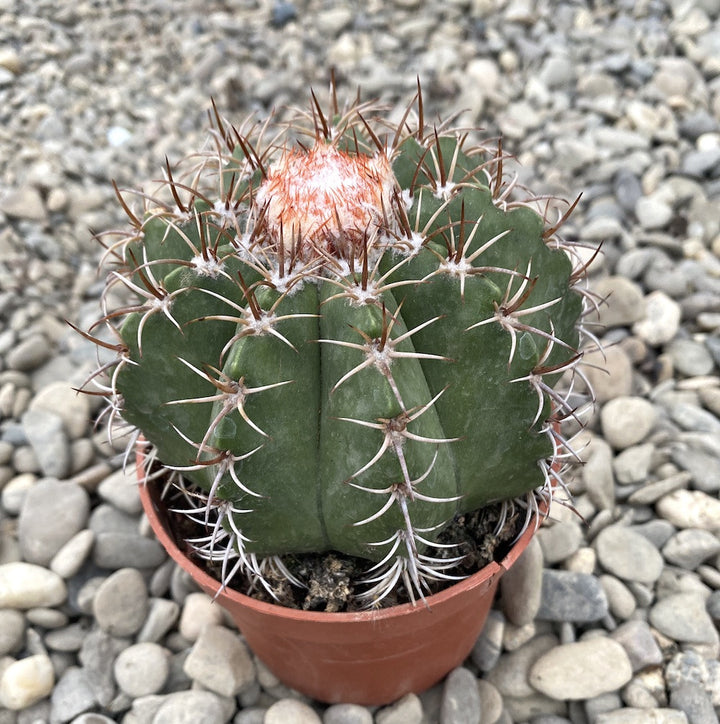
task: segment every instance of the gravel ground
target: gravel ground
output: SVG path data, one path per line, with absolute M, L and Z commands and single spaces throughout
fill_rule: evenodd
M 0 724 L 288 723 L 381 724 L 531 722 L 539 724 L 715 723 L 720 709 L 720 500 L 720 0 L 650 0 L 583 3 L 563 0 L 399 0 L 272 2 L 268 0 L 97 0 L 0 0 Z M 518 156 L 520 180 L 537 192 L 569 197 L 585 192 L 565 236 L 604 245 L 604 254 L 592 263 L 591 287 L 609 300 L 599 313 L 607 373 L 589 367 L 598 400 L 572 487 L 583 522 L 560 505 L 512 574 L 471 657 L 438 687 L 375 711 L 351 705 L 326 707 L 288 692 L 251 654 L 219 610 L 168 562 L 141 519 L 136 487 L 102 433 L 92 427 L 95 399 L 72 392 L 95 364 L 93 347 L 68 329 L 65 318 L 85 327 L 98 316 L 97 248 L 89 231 L 111 228 L 121 221 L 110 181 L 132 185 L 158 177 L 166 155 L 173 163 L 203 143 L 210 97 L 233 119 L 307 102 L 308 88 L 326 89 L 330 65 L 336 68 L 340 94 L 382 98 L 394 113 L 409 99 L 420 76 L 428 115 L 460 111 L 460 124 L 482 126 L 488 138 L 502 132 L 506 148 Z

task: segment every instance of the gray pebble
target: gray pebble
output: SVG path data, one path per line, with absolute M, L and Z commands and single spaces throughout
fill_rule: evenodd
M 642 505 L 654 503 L 665 495 L 679 489 L 686 488 L 691 479 L 691 475 L 686 472 L 681 472 L 669 476 L 660 480 L 649 482 L 629 496 L 628 502 L 633 504 Z
M 626 620 L 633 614 L 636 608 L 636 601 L 632 594 L 622 581 L 613 576 L 607 575 L 602 575 L 599 579 L 608 601 L 609 610 L 612 615 L 621 620 Z
M 548 566 L 558 563 L 570 557 L 579 549 L 583 539 L 582 531 L 579 524 L 573 521 L 555 522 L 552 526 L 545 526 L 539 530 L 537 535 L 542 551 L 542 558 Z
M 543 555 L 538 535 L 532 539 L 525 550 L 512 567 L 503 576 L 500 580 L 501 602 L 503 612 L 508 621 L 518 626 L 528 623 L 534 619 L 540 605 L 543 569 Z
M 86 674 L 87 682 L 92 691 L 95 698 L 101 706 L 107 707 L 115 697 L 117 692 L 113 670 L 114 662 L 117 656 L 128 644 L 126 640 L 114 637 L 99 628 L 95 628 L 87 633 L 82 643 L 78 658 Z
M 50 383 L 37 392 L 31 401 L 29 409 L 34 410 L 38 409 L 50 411 L 58 415 L 62 419 L 64 428 L 70 439 L 75 440 L 83 436 L 87 429 L 90 419 L 90 400 L 88 396 L 81 394 L 74 390 L 69 382 L 59 381 Z
M 180 610 L 177 603 L 163 598 L 152 598 L 150 601 L 150 606 L 147 618 L 137 637 L 138 642 L 159 642 L 165 635 L 174 626 L 178 619 Z
M 532 667 L 529 679 L 532 686 L 549 697 L 560 700 L 582 700 L 618 690 L 632 679 L 632 670 L 629 658 L 620 644 L 606 636 L 597 636 L 577 642 L 555 647 L 539 658 Z M 587 661 L 592 661 L 592 666 L 587 666 Z
M 330 706 L 326 709 L 323 715 L 323 724 L 373 724 L 373 716 L 367 708 L 353 704 L 338 704 Z M 235 724 L 238 724 L 236 719 Z
M 252 682 L 255 676 L 255 668 L 246 645 L 235 632 L 221 626 L 207 626 L 201 632 L 184 664 L 184 672 L 192 679 L 205 687 L 223 696 L 231 697 L 236 695 Z
M 615 398 L 604 405 L 601 412 L 601 421 L 603 433 L 606 441 L 617 450 L 621 450 L 637 444 L 643 441 L 651 431 L 657 419 L 657 413 L 653 404 L 644 398 L 631 396 Z
M 684 683 L 670 690 L 670 704 L 673 708 L 684 712 L 687 717 L 688 724 L 717 724 L 718 718 L 709 697 L 700 685 L 688 683 Z
M 641 287 L 633 281 L 617 276 L 597 280 L 593 285 L 593 291 L 606 301 L 599 309 L 599 315 L 593 314 L 591 318 L 593 322 L 597 321 L 601 325 L 608 327 L 623 326 L 628 326 L 643 319 L 645 304 Z
M 121 469 L 106 477 L 99 485 L 97 491 L 102 499 L 125 513 L 132 515 L 138 515 L 142 510 L 139 493 L 137 477 L 134 469 L 127 471 Z
M 560 640 L 553 634 L 544 634 L 536 637 L 514 651 L 502 654 L 496 666 L 486 675 L 485 679 L 494 686 L 503 697 L 513 697 L 520 698 L 532 695 L 535 691 L 528 681 L 529 671 L 538 658 L 558 645 Z
M 679 642 L 705 644 L 713 644 L 718 642 L 718 633 L 705 607 L 704 599 L 700 594 L 692 593 L 676 593 L 660 600 L 650 608 L 649 615 L 650 623 L 665 635 Z
M 285 698 L 276 702 L 269 707 L 265 715 L 264 724 L 285 724 L 289 722 L 294 722 L 298 724 L 322 724 L 322 720 L 315 710 L 309 705 L 296 699 Z
M 114 570 L 131 566 L 140 569 L 156 567 L 166 559 L 166 553 L 157 540 L 143 537 L 137 533 L 133 535 L 122 533 L 109 532 L 97 534 L 92 555 L 93 561 L 97 567 Z
M 114 636 L 130 636 L 138 632 L 146 618 L 149 606 L 147 589 L 143 577 L 136 569 L 124 568 L 113 573 L 100 585 L 93 600 L 93 613 L 98 624 L 102 629 Z
M 63 479 L 71 473 L 71 454 L 69 440 L 64 427 L 62 419 L 57 413 L 41 409 L 31 409 L 23 414 L 22 419 L 23 428 L 41 470 L 45 476 Z
M 375 718 L 376 724 L 421 724 L 423 717 L 423 711 L 421 702 L 417 695 L 411 693 L 406 695 L 394 703 L 378 711 Z
M 142 642 L 131 646 L 123 650 L 116 659 L 113 667 L 115 678 L 121 690 L 133 698 L 158 693 L 162 690 L 169 675 L 169 652 L 156 643 Z
M 481 703 L 475 675 L 468 669 L 460 667 L 450 672 L 445 680 L 440 713 L 440 724 L 481 724 Z
M 97 703 L 92 690 L 87 681 L 86 673 L 82 668 L 74 666 L 67 669 L 56 683 L 51 696 L 51 715 L 52 721 L 61 724 L 68 722 L 77 716 L 95 707 Z
M 483 672 L 489 672 L 496 664 L 502 651 L 503 635 L 505 624 L 505 619 L 503 614 L 499 611 L 491 609 L 484 627 L 475 644 L 471 652 L 471 658 L 474 664 Z
M 720 552 L 720 540 L 712 533 L 706 530 L 689 528 L 680 531 L 670 538 L 662 549 L 662 554 L 668 562 L 688 570 L 694 570 L 704 561 Z
M 633 333 L 653 347 L 658 347 L 668 342 L 674 338 L 680 326 L 681 312 L 679 304 L 664 292 L 656 290 L 645 296 L 645 316 L 635 323 L 632 327 Z
M 7 609 L 0 609 L 0 657 L 13 653 L 20 649 L 24 641 L 26 624 L 24 616 L 19 611 L 9 608 Z
M 710 353 L 703 343 L 688 339 L 676 339 L 665 349 L 672 359 L 674 368 L 681 374 L 688 377 L 701 376 L 712 373 L 714 366 L 714 361 Z
M 56 573 L 65 579 L 71 578 L 79 571 L 87 558 L 91 550 L 94 543 L 95 537 L 94 533 L 89 529 L 85 529 L 78 532 L 59 549 L 50 562 L 49 568 Z
M 52 349 L 44 335 L 36 333 L 29 336 L 23 340 L 8 352 L 5 359 L 8 367 L 13 370 L 24 372 L 28 372 L 34 370 L 47 361 L 50 356 Z
M 593 544 L 598 556 L 598 560 L 605 570 L 624 580 L 650 584 L 657 580 L 663 570 L 663 560 L 658 550 L 644 537 L 629 527 L 620 525 L 614 525 L 606 528 L 599 533 Z
M 166 696 L 152 720 L 152 724 L 223 724 L 227 721 L 226 708 L 222 698 L 210 691 L 194 691 L 190 690 L 173 693 Z
M 77 533 L 84 528 L 89 516 L 90 502 L 87 492 L 81 487 L 69 482 L 61 482 L 50 478 L 39 481 L 28 490 L 25 496 L 18 522 L 18 537 L 24 560 L 46 566 L 61 548 Z
M 593 575 L 550 569 L 545 569 L 543 575 L 541 603 L 537 618 L 541 620 L 554 621 L 586 622 L 595 621 L 603 618 L 608 613 L 608 606 L 607 599 L 598 579 Z
M 655 448 L 653 444 L 649 443 L 631 446 L 621 451 L 613 460 L 613 468 L 617 482 L 624 485 L 629 485 L 644 482 L 647 478 Z
M 629 657 L 634 672 L 641 671 L 649 667 L 661 664 L 663 660 L 663 654 L 650 628 L 646 622 L 641 620 L 630 620 L 617 627 L 609 636 L 622 645 Z

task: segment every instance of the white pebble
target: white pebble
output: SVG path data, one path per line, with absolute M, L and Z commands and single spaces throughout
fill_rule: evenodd
M 67 588 L 62 578 L 55 573 L 41 566 L 19 561 L 13 561 L 0 566 L 0 608 L 8 608 L 25 609 L 39 607 L 52 607 L 64 602 L 67 596 Z
M 51 693 L 55 682 L 54 672 L 51 660 L 46 654 L 38 654 L 12 662 L 4 671 L 0 680 L 0 704 L 10 710 L 20 710 L 28 707 L 46 697 Z

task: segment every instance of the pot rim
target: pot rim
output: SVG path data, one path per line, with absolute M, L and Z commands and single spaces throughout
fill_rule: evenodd
M 218 600 L 227 599 L 254 610 L 258 613 L 294 621 L 306 621 L 310 619 L 323 622 L 375 621 L 395 619 L 419 610 L 426 610 L 432 613 L 433 606 L 441 605 L 460 593 L 483 585 L 510 568 L 525 549 L 530 539 L 548 514 L 548 505 L 541 505 L 541 516 L 535 516 L 533 520 L 513 543 L 511 549 L 501 561 L 493 561 L 469 577 L 460 580 L 441 591 L 426 597 L 424 601 L 411 602 L 380 609 L 351 612 L 329 612 L 307 611 L 261 601 L 231 588 L 223 588 L 220 582 L 192 561 L 190 557 L 180 549 L 161 517 L 158 502 L 141 474 L 144 451 L 137 449 L 137 466 L 141 500 L 146 515 L 154 532 L 169 555 L 206 591 L 214 591 Z

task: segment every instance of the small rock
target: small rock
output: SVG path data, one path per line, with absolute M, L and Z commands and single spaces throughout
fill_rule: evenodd
M 376 724 L 421 724 L 423 717 L 423 711 L 421 702 L 417 695 L 411 693 L 406 695 L 393 704 L 382 709 L 377 713 L 375 718 Z
M 22 710 L 47 697 L 52 692 L 55 681 L 53 665 L 49 657 L 45 654 L 37 654 L 14 661 L 1 671 L 0 676 L 0 705 L 12 711 Z
M 662 554 L 668 562 L 688 570 L 694 570 L 704 561 L 720 552 L 720 541 L 717 537 L 707 530 L 687 528 L 680 531 L 670 538 L 662 550 Z
M 96 534 L 92 557 L 94 562 L 97 567 L 114 570 L 129 567 L 144 569 L 157 567 L 166 559 L 165 551 L 158 541 L 153 538 L 145 538 L 138 533 L 134 534 L 108 532 Z
M 113 669 L 115 659 L 127 645 L 127 641 L 110 635 L 97 626 L 84 635 L 78 657 L 86 676 L 87 684 L 91 689 L 96 700 L 101 706 L 106 707 L 114 700 L 117 693 Z
M 161 646 L 155 643 L 145 642 L 130 646 L 119 654 L 114 664 L 114 671 L 115 679 L 122 691 L 134 698 L 158 693 L 162 690 L 169 675 L 169 652 Z
M 685 713 L 689 724 L 717 724 L 718 718 L 711 701 L 707 694 L 700 685 L 695 685 L 688 683 L 684 683 L 670 690 L 670 703 L 673 708 Z
M 0 565 L 0 608 L 26 609 L 40 607 L 51 607 L 63 603 L 67 597 L 67 588 L 62 579 L 56 574 L 41 566 L 19 561 L 14 561 Z
M 36 333 L 30 335 L 12 348 L 6 356 L 5 360 L 9 369 L 24 372 L 28 372 L 34 370 L 47 361 L 51 354 L 52 348 L 43 334 Z
M 68 579 L 75 575 L 81 568 L 88 556 L 94 543 L 95 537 L 94 533 L 90 529 L 85 529 L 80 531 L 76 534 L 61 547 L 50 562 L 49 568 L 63 578 Z
M 558 521 L 549 526 L 544 526 L 539 530 L 537 536 L 542 550 L 544 563 L 549 566 L 562 562 L 578 551 L 583 541 L 583 533 L 579 524 L 574 519 L 567 521 Z
M 657 513 L 678 528 L 698 528 L 713 531 L 720 530 L 720 500 L 701 491 L 680 489 L 663 497 L 657 502 Z
M 654 405 L 646 399 L 638 397 L 620 397 L 609 401 L 603 407 L 601 413 L 601 422 L 604 436 L 607 442 L 618 451 L 640 443 L 647 437 L 656 421 L 657 415 Z
M 46 217 L 46 213 L 41 196 L 37 189 L 31 186 L 24 186 L 13 190 L 7 191 L 4 195 L 0 196 L 0 210 L 6 215 L 10 217 L 32 221 L 44 221 Z
M 131 636 L 138 632 L 146 618 L 149 606 L 146 584 L 140 572 L 131 568 L 126 568 L 115 572 L 104 581 L 98 589 L 93 600 L 93 612 L 99 626 L 114 637 Z
M 163 598 L 153 598 L 150 602 L 150 609 L 146 620 L 137 636 L 137 642 L 159 642 L 178 620 L 180 610 L 178 604 L 174 601 Z
M 18 537 L 24 560 L 41 565 L 47 565 L 57 553 L 73 536 L 84 528 L 89 517 L 90 500 L 86 491 L 76 484 L 69 482 L 60 482 L 50 478 L 39 481 L 29 489 L 25 497 L 18 521 Z
M 654 194 L 649 196 L 644 196 L 638 199 L 635 208 L 635 213 L 639 223 L 644 229 L 651 230 L 655 230 L 663 228 L 668 225 L 673 217 L 673 207 L 663 199 L 660 194 Z
M 714 366 L 714 361 L 709 351 L 702 343 L 689 339 L 675 339 L 668 345 L 667 352 L 672 360 L 674 369 L 684 376 L 689 377 L 704 376 L 712 373 Z
M 669 476 L 660 480 L 648 483 L 641 488 L 631 494 L 628 499 L 629 503 L 637 505 L 645 505 L 652 504 L 656 502 L 665 495 L 675 491 L 686 487 L 691 479 L 690 473 L 681 472 Z
M 206 594 L 202 592 L 192 592 L 187 595 L 184 601 L 179 624 L 180 634 L 187 640 L 191 642 L 196 641 L 202 631 L 208 626 L 221 625 L 224 619 L 223 609 Z
M 587 622 L 599 620 L 607 614 L 608 610 L 607 599 L 599 581 L 595 576 L 567 571 L 545 569 L 543 573 L 542 594 L 541 604 L 537 617 L 541 620 L 571 622 Z
M 503 576 L 500 580 L 501 602 L 503 612 L 507 620 L 518 626 L 528 623 L 534 619 L 540 606 L 543 569 L 543 556 L 540 544 L 536 536 L 531 540 L 526 549 L 511 568 Z
M 595 507 L 601 510 L 612 510 L 615 504 L 615 482 L 612 467 L 613 454 L 610 446 L 602 439 L 598 437 L 593 437 L 588 447 L 588 458 L 581 472 L 582 478 L 590 499 Z
M 468 669 L 459 667 L 449 673 L 445 680 L 443 691 L 440 714 L 441 724 L 481 724 L 481 705 L 476 676 Z
M 718 633 L 706 609 L 704 599 L 700 594 L 692 593 L 676 593 L 662 599 L 652 606 L 649 613 L 649 622 L 665 635 L 679 642 L 688 643 L 709 644 L 718 643 Z
M 599 579 L 608 600 L 609 611 L 617 618 L 621 620 L 625 620 L 630 618 L 636 609 L 636 602 L 634 597 L 627 587 L 618 578 L 608 575 L 602 575 Z
M 202 630 L 184 664 L 183 669 L 187 676 L 212 691 L 226 697 L 235 696 L 253 681 L 255 676 L 255 667 L 246 646 L 236 633 L 222 626 L 208 626 Z
M 559 644 L 557 637 L 552 634 L 545 634 L 534 638 L 514 651 L 502 654 L 497 664 L 486 676 L 486 680 L 495 686 L 503 697 L 509 696 L 519 698 L 530 696 L 535 692 L 528 682 L 529 671 L 535 662 L 544 654 Z
M 89 397 L 73 390 L 69 382 L 58 381 L 50 383 L 44 387 L 35 395 L 30 404 L 29 409 L 34 410 L 47 410 L 59 416 L 62 420 L 64 428 L 70 439 L 75 440 L 84 435 L 87 430 L 90 419 L 90 404 Z
M 610 634 L 611 638 L 621 644 L 628 655 L 634 672 L 641 671 L 651 666 L 659 666 L 663 661 L 663 654 L 650 628 L 646 622 L 641 620 L 630 620 L 620 625 Z
M 19 611 L 8 608 L 6 609 L 0 609 L 0 657 L 16 652 L 22 645 L 24 640 L 26 623 L 25 618 Z
M 85 670 L 76 666 L 72 666 L 64 671 L 53 690 L 51 697 L 51 721 L 56 722 L 68 722 L 77 716 L 94 708 L 97 704 L 94 694 L 88 683 Z
M 126 470 L 121 468 L 106 478 L 99 484 L 97 491 L 101 498 L 123 512 L 133 515 L 138 515 L 142 510 L 142 505 L 140 500 L 138 482 L 134 468 Z
M 593 283 L 593 292 L 606 301 L 599 307 L 599 314 L 593 313 L 589 318 L 594 322 L 606 327 L 629 326 L 643 319 L 645 312 L 645 302 L 641 287 L 631 280 L 617 276 L 612 276 L 599 279 Z
M 483 672 L 488 672 L 495 666 L 501 654 L 503 642 L 503 635 L 505 627 L 505 619 L 503 614 L 499 611 L 491 609 L 484 627 L 475 644 L 471 652 L 471 658 L 474 664 Z
M 353 704 L 338 704 L 330 706 L 326 709 L 323 715 L 323 724 L 373 724 L 373 716 L 367 708 Z
M 623 647 L 615 641 L 605 636 L 598 636 L 581 641 L 555 647 L 538 659 L 532 667 L 529 679 L 531 685 L 543 694 L 558 700 L 578 700 L 587 699 L 609 692 L 617 691 L 632 679 L 632 669 L 630 661 Z
M 595 724 L 688 724 L 687 718 L 683 712 L 667 708 L 639 708 L 627 707 L 619 710 L 599 714 L 595 720 Z
M 62 419 L 57 413 L 41 409 L 29 409 L 22 416 L 23 429 L 44 475 L 61 479 L 66 477 L 70 474 L 72 461 L 69 440 L 64 428 Z
M 597 552 L 599 562 L 605 570 L 624 580 L 633 581 L 649 584 L 657 580 L 662 572 L 664 563 L 659 551 L 644 537 L 630 528 L 622 525 L 613 525 L 607 527 L 599 533 L 594 542 L 594 546 Z
M 679 328 L 681 316 L 681 309 L 679 304 L 662 291 L 657 290 L 650 293 L 645 299 L 645 316 L 635 323 L 632 328 L 633 332 L 651 346 L 658 347 L 668 342 L 674 338 Z
M 617 455 L 613 461 L 613 467 L 616 479 L 619 484 L 628 485 L 640 483 L 647 479 L 655 447 L 649 443 L 631 446 L 625 449 Z
M 322 724 L 322 720 L 312 707 L 307 704 L 296 699 L 290 699 L 288 698 L 279 700 L 270 706 L 265 714 L 264 724 L 287 724 L 289 721 L 297 724 Z
M 191 690 L 176 692 L 163 697 L 163 701 L 152 719 L 152 724 L 223 724 L 229 720 L 224 701 L 221 697 L 209 691 Z

